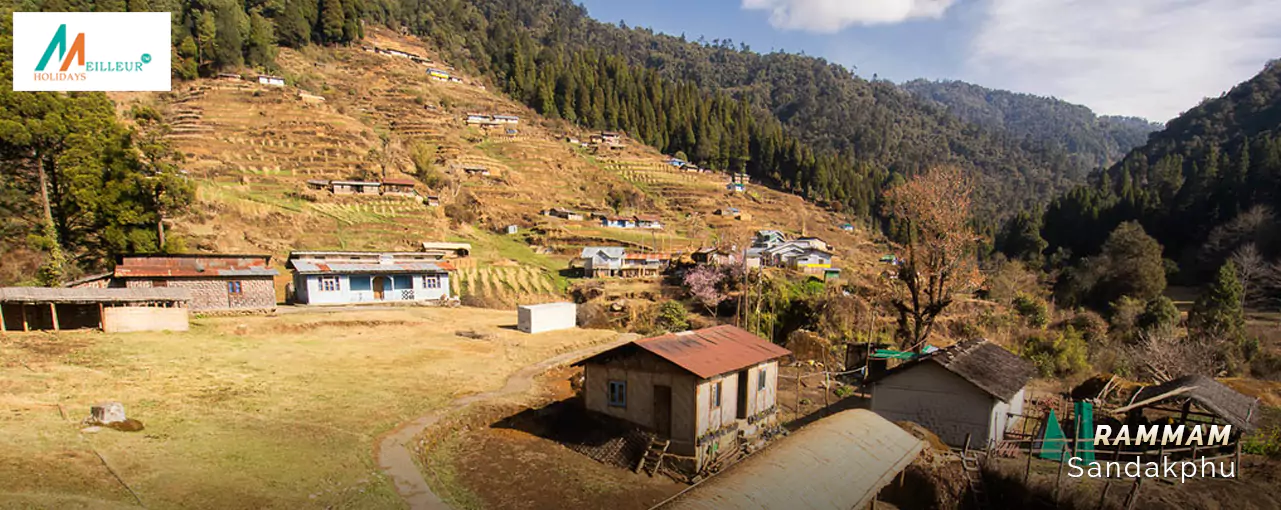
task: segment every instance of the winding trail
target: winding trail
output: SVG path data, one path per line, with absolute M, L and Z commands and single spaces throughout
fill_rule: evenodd
M 519 370 L 510 376 L 501 389 L 461 397 L 440 408 L 401 425 L 387 434 L 377 443 L 375 453 L 379 468 L 393 481 L 396 490 L 411 510 L 451 510 L 450 506 L 433 493 L 414 460 L 411 446 L 416 437 L 443 417 L 478 402 L 525 393 L 533 388 L 534 378 L 551 369 L 590 355 L 610 349 L 636 339 L 638 334 L 621 334 L 616 340 L 560 354 Z

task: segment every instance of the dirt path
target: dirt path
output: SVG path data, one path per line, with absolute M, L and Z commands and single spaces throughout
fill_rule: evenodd
M 376 458 L 380 468 L 393 482 L 396 490 L 412 510 L 450 510 L 449 506 L 432 492 L 414 460 L 411 446 L 414 438 L 448 414 L 462 409 L 478 402 L 525 393 L 532 389 L 535 377 L 550 369 L 634 340 L 638 336 L 633 334 L 622 334 L 614 341 L 561 354 L 521 369 L 509 376 L 503 388 L 498 390 L 460 397 L 443 407 L 409 422 L 402 424 L 382 438 L 376 446 Z

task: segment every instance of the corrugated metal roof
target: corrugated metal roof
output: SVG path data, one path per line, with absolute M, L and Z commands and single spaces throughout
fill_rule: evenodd
M 782 439 L 715 476 L 689 489 L 655 508 L 667 510 L 784 510 L 844 510 L 865 508 L 887 484 L 912 462 L 924 447 L 924 443 L 891 422 L 868 410 L 856 409 L 842 412 L 820 420 Z
M 336 180 L 331 182 L 331 184 L 336 185 L 361 186 L 361 187 L 370 186 L 377 186 L 380 184 L 377 182 L 353 181 L 340 181 Z
M 300 274 L 369 274 L 376 273 L 380 274 L 411 273 L 435 273 L 452 271 L 454 267 L 444 262 L 403 262 L 390 264 L 347 262 L 335 262 L 331 263 L 309 260 L 292 260 L 291 264 L 294 271 Z
M 386 179 L 382 181 L 382 184 L 387 185 L 414 186 L 418 182 L 412 179 L 393 178 L 391 179 Z
M 165 254 L 154 256 L 124 256 L 114 270 L 114 276 L 120 278 L 200 278 L 223 277 L 271 277 L 280 274 L 268 265 L 270 257 L 263 255 L 216 255 L 212 256 L 194 255 L 170 256 Z
M 767 361 L 790 355 L 791 351 L 770 342 L 743 329 L 730 325 L 723 325 L 715 327 L 654 337 L 635 341 L 636 345 L 675 364 L 680 367 L 704 379 L 735 371 Z
M 630 253 L 623 256 L 627 260 L 656 260 L 660 261 L 665 260 L 670 260 L 671 256 L 666 254 L 652 253 Z
M 0 302 L 53 303 L 135 302 L 150 301 L 177 301 L 186 302 L 191 300 L 190 290 L 182 288 L 55 288 L 33 287 L 0 287 Z
M 584 247 L 580 256 L 582 258 L 594 258 L 597 253 L 602 253 L 609 257 L 609 258 L 620 259 L 624 256 L 626 249 L 623 247 Z

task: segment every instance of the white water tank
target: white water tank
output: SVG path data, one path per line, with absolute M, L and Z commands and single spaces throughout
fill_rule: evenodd
M 522 306 L 518 307 L 518 329 L 523 332 L 533 334 L 550 331 L 575 328 L 577 318 L 576 304 L 569 302 L 562 302 Z

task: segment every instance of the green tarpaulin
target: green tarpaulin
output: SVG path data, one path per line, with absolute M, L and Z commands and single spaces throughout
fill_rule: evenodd
M 874 358 L 910 360 L 914 358 L 915 354 L 911 352 L 905 352 L 887 349 L 878 349 L 873 352 L 872 357 Z
M 1077 438 L 1076 456 L 1081 458 L 1086 463 L 1095 462 L 1094 443 L 1093 405 L 1089 402 L 1075 402 L 1074 409 L 1076 418 L 1076 433 L 1074 437 Z
M 1043 459 L 1056 460 L 1060 461 L 1064 460 L 1062 454 L 1067 442 L 1066 438 L 1057 418 L 1056 413 L 1051 409 L 1046 419 L 1045 432 L 1042 438 L 1042 444 L 1040 450 L 1039 457 Z

